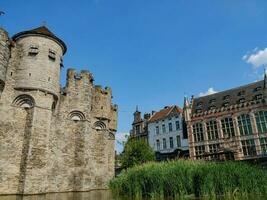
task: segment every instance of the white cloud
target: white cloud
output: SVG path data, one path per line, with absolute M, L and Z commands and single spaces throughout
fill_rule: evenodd
M 116 133 L 116 141 L 120 143 L 127 141 L 129 134 L 130 133 Z
M 262 50 L 258 50 L 257 46 L 252 52 L 255 52 L 253 53 L 247 54 L 242 57 L 242 59 L 246 61 L 247 63 L 252 64 L 254 68 L 258 68 L 262 66 L 267 66 L 267 48 L 266 48 Z
M 218 92 L 216 91 L 215 91 L 213 87 L 211 87 L 207 90 L 209 91 L 203 92 L 202 91 L 199 95 L 200 97 L 210 95 Z

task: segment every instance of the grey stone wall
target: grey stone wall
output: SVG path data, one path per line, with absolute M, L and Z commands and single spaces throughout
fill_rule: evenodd
M 17 47 L 21 49 L 22 55 L 21 53 L 20 63 L 17 67 L 15 88 L 20 88 L 37 89 L 47 91 L 52 93 L 57 96 L 59 93 L 60 64 L 62 55 L 63 54 L 62 49 L 60 45 L 54 41 L 48 38 L 37 36 L 29 36 L 18 39 L 16 43 Z M 55 52 L 55 60 L 49 59 L 49 51 L 51 50 Z M 31 47 L 37 48 L 37 54 L 31 54 Z
M 11 49 L 11 57 L 7 68 L 5 84 L 0 101 L 0 194 L 33 194 L 53 192 L 88 191 L 94 189 L 106 189 L 108 181 L 114 176 L 114 137 L 117 125 L 117 107 L 111 103 L 111 88 L 104 89 L 94 86 L 92 74 L 86 70 L 78 73 L 74 70 L 68 70 L 66 87 L 59 92 L 60 67 L 58 62 L 51 65 L 45 49 L 60 47 L 51 39 L 40 37 L 21 38 Z M 29 47 L 32 43 L 39 44 L 39 58 L 28 58 L 27 52 Z M 49 76 L 53 77 L 51 82 L 45 81 Z M 61 50 L 56 50 L 61 54 Z
M 0 28 L 0 98 L 5 84 L 6 74 L 6 73 L 8 62 L 10 55 L 10 51 L 9 46 L 10 44 L 7 32 L 4 30 Z

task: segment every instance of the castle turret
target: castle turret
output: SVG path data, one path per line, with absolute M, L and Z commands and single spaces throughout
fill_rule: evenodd
M 45 27 L 43 26 L 32 30 L 21 32 L 13 36 L 12 38 L 16 43 L 16 47 L 22 52 L 19 65 L 17 67 L 15 88 L 17 89 L 38 90 L 47 92 L 52 94 L 57 97 L 59 96 L 60 88 L 60 69 L 62 65 L 62 57 L 66 51 L 66 46 L 62 40 L 61 40 L 52 33 Z
M 8 62 L 10 55 L 10 47 L 9 49 L 10 44 L 8 35 L 6 31 L 0 28 L 0 97 L 5 85 L 6 75 L 6 73 Z

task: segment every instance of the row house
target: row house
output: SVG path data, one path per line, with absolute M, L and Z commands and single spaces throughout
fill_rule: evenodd
M 134 114 L 134 120 L 132 124 L 132 129 L 130 132 L 130 139 L 142 139 L 148 142 L 148 143 L 154 151 L 156 155 L 156 159 L 160 161 L 160 160 L 173 159 L 179 157 L 189 157 L 188 143 L 188 139 L 185 126 L 185 122 L 183 118 L 183 110 L 177 106 L 166 106 L 161 110 L 157 112 L 152 110 L 152 113 L 145 113 L 143 119 L 140 111 L 136 110 Z
M 149 144 L 153 149 L 156 153 L 156 160 L 162 160 L 171 159 L 179 157 L 189 157 L 188 146 L 188 142 L 187 135 L 183 128 L 184 127 L 183 114 L 182 109 L 177 106 L 167 106 L 158 112 L 154 112 L 148 122 L 148 138 Z

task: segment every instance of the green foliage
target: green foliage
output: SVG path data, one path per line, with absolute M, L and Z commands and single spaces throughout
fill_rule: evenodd
M 142 164 L 149 161 L 153 161 L 155 159 L 155 155 L 151 147 L 143 140 L 136 140 L 130 139 L 130 141 L 129 139 L 125 145 L 124 150 L 123 154 L 122 152 L 121 162 L 122 168 L 127 168 Z
M 163 198 L 178 198 L 190 196 L 200 197 L 211 199 L 215 199 L 220 196 L 223 196 L 227 198 L 238 197 L 241 199 L 251 199 L 249 195 L 262 196 L 267 196 L 267 171 L 259 168 L 242 163 L 235 163 L 231 162 L 227 163 L 219 163 L 199 161 L 190 161 L 180 160 L 161 163 L 151 163 L 131 168 L 124 172 L 119 176 L 111 181 L 109 185 L 112 192 L 116 195 L 133 197 L 134 198 L 142 197 Z

